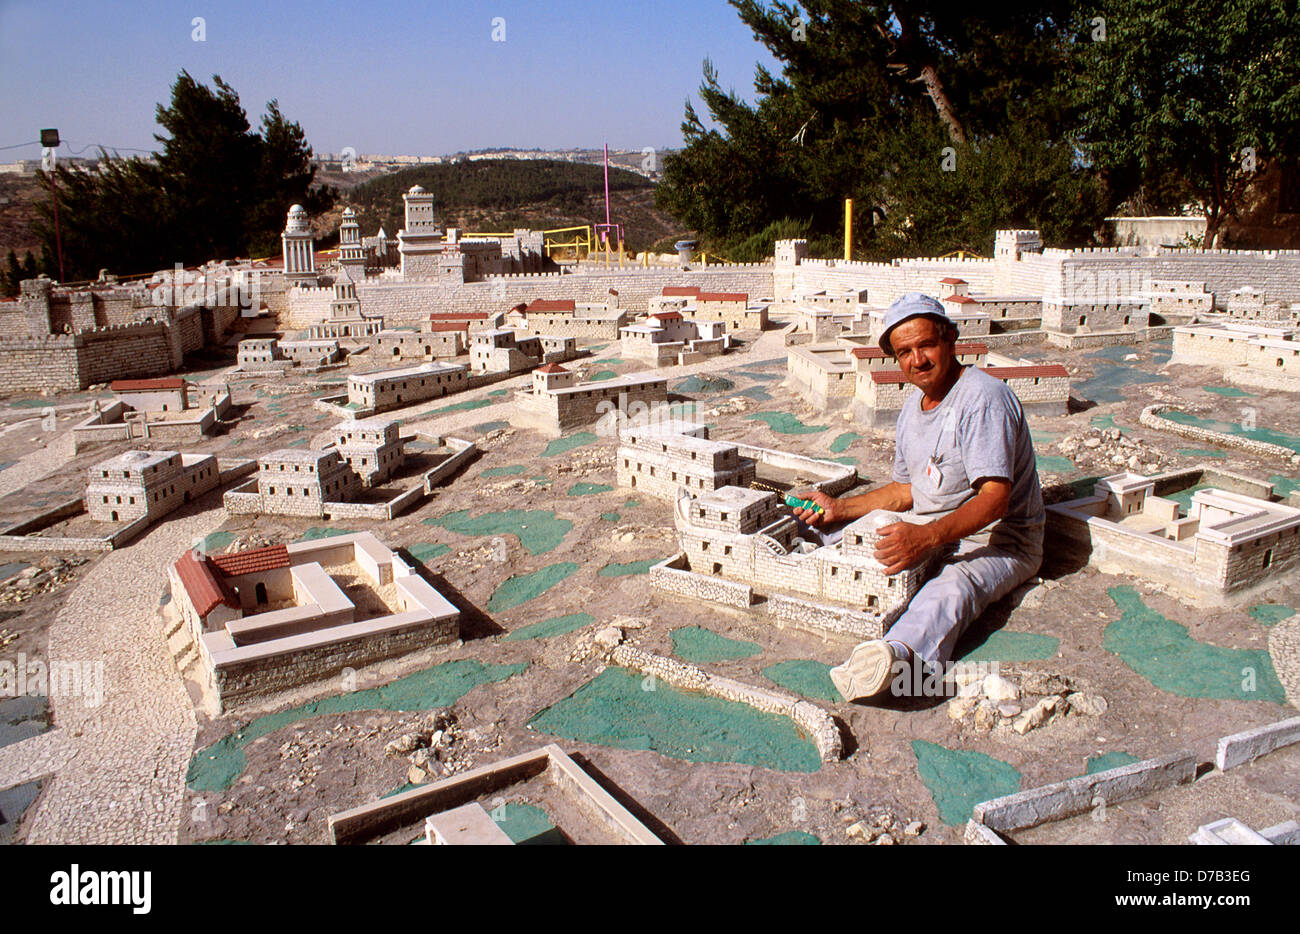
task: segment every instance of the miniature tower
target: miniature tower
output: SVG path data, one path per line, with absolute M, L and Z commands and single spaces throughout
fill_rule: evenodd
M 314 248 L 306 211 L 300 204 L 294 204 L 289 211 L 285 230 L 282 235 L 282 244 L 285 275 L 290 284 L 315 284 L 316 270 L 314 259 Z
M 416 184 L 403 195 L 405 206 L 405 226 L 398 233 L 398 247 L 401 257 L 401 271 L 404 279 L 430 279 L 438 276 L 438 259 L 444 247 L 442 232 L 437 228 L 434 217 L 433 196 L 420 186 Z
M 351 207 L 344 209 L 340 231 L 340 246 L 339 263 L 354 277 L 364 275 L 365 257 L 360 227 L 356 220 L 355 211 Z
M 551 390 L 577 385 L 577 373 L 557 364 L 552 363 L 541 366 L 533 372 L 533 392 L 539 394 Z

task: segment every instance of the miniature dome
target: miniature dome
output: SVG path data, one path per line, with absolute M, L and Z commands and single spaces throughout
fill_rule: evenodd
M 422 195 L 427 193 L 425 189 L 421 186 L 417 184 L 413 186 L 408 190 L 408 194 L 415 195 Z
M 342 217 L 345 221 L 349 221 L 354 220 L 356 215 L 354 210 L 350 206 L 343 211 Z
M 308 231 L 308 218 L 307 213 L 301 204 L 293 204 L 289 210 L 286 228 L 286 232 L 295 233 L 304 233 Z

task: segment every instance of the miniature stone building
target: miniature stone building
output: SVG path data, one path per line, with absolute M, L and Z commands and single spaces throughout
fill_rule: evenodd
M 1153 279 L 1149 284 L 1147 296 L 1152 317 L 1157 318 L 1163 323 L 1184 323 L 1198 316 L 1211 313 L 1214 306 L 1214 296 L 1206 290 L 1204 282 Z
M 146 380 L 116 380 L 109 384 L 117 398 L 101 408 L 96 401 L 90 415 L 72 427 L 74 453 L 98 443 L 147 439 L 167 441 L 198 441 L 212 434 L 218 420 L 228 412 L 232 404 L 229 388 L 224 385 L 191 385 L 178 377 Z
M 471 371 L 476 374 L 526 372 L 541 364 L 560 363 L 574 359 L 579 355 L 575 336 L 550 334 L 529 336 L 514 330 L 494 328 L 472 332 L 469 350 Z
M 1170 363 L 1218 366 L 1223 367 L 1223 375 L 1231 382 L 1271 389 L 1300 392 L 1300 329 L 1283 326 L 1266 327 L 1263 323 L 1251 324 L 1220 322 L 1180 326 L 1173 329 L 1173 352 Z
M 774 493 L 735 487 L 725 487 L 693 497 L 683 489 L 676 500 L 674 520 L 690 570 L 698 575 L 719 576 L 746 584 L 763 594 L 780 593 L 811 604 L 828 604 L 871 615 L 885 628 L 903 611 L 926 577 L 928 563 L 888 576 L 874 554 L 879 528 L 900 520 L 918 521 L 918 517 L 878 510 L 849 523 L 836 544 L 819 546 L 798 537 L 798 525 Z
M 752 330 L 765 330 L 768 326 L 768 306 L 764 304 L 750 304 L 748 294 L 737 292 L 707 292 L 701 291 L 696 296 L 692 307 L 688 306 L 686 314 L 698 321 L 723 321 L 729 331 Z
M 598 422 L 604 414 L 620 411 L 627 412 L 634 408 L 646 409 L 667 405 L 667 378 L 645 375 L 630 375 L 607 380 L 583 383 L 576 382 L 576 374 L 557 364 L 551 364 L 534 372 L 534 381 L 531 389 L 517 391 L 514 396 L 514 409 L 509 422 L 516 427 L 530 428 L 552 437 L 557 437 L 570 429 Z
M 315 264 L 314 247 L 307 214 L 302 205 L 296 204 L 289 209 L 285 230 L 282 235 L 282 246 L 284 261 L 284 276 L 290 285 L 302 285 L 314 287 L 317 285 L 317 273 Z
M 859 386 L 865 375 L 874 372 L 895 371 L 893 358 L 877 347 L 862 345 L 842 337 L 833 342 L 792 347 L 788 349 L 787 367 L 791 388 L 805 400 L 820 410 L 834 410 L 850 405 L 861 392 Z M 957 342 L 956 347 L 957 360 L 962 364 L 980 366 L 985 365 L 988 352 L 986 345 L 978 342 Z M 869 388 L 862 395 L 861 410 L 867 411 L 866 398 L 870 393 Z M 869 423 L 875 423 L 874 409 Z
M 525 335 L 550 335 L 572 337 L 587 340 L 613 340 L 619 338 L 619 330 L 629 323 L 627 311 L 618 307 L 616 297 L 607 303 L 581 303 L 571 299 L 537 299 L 530 302 L 521 310 L 512 310 L 506 317 L 505 325 Z
M 244 487 L 226 494 L 227 512 L 276 514 L 296 516 L 325 517 L 327 501 L 345 502 L 354 498 L 362 491 L 362 479 L 343 459 L 337 450 L 322 451 L 299 448 L 281 448 L 260 456 L 258 460 L 259 469 L 254 491 Z M 255 502 L 245 503 L 251 494 L 256 496 Z
M 1149 323 L 1150 305 L 1136 298 L 1097 301 L 1092 299 L 1050 298 L 1042 302 L 1042 328 L 1047 334 L 1048 342 L 1062 347 L 1091 346 L 1104 342 L 1123 343 L 1145 340 Z
M 308 326 L 307 335 L 309 339 L 319 340 L 326 339 L 335 340 L 346 339 L 355 341 L 370 337 L 382 331 L 385 323 L 381 315 L 364 315 L 356 290 L 356 285 L 346 266 L 333 285 L 333 300 L 330 304 L 328 316 L 325 320 Z
M 352 207 L 347 207 L 343 212 L 339 232 L 339 255 L 338 260 L 349 280 L 358 277 L 364 277 L 366 257 L 359 225 L 356 220 L 356 213 Z
M 147 516 L 155 519 L 220 485 L 220 472 L 215 456 L 171 451 L 136 451 L 124 452 L 89 468 L 85 499 L 87 511 L 93 520 L 115 522 L 132 520 Z
M 348 378 L 348 407 L 369 410 L 375 413 L 440 397 L 464 389 L 469 371 L 467 366 L 437 363 L 428 363 L 416 367 L 353 375 Z
M 645 323 L 630 325 L 620 328 L 620 350 L 623 355 L 648 362 L 657 367 L 701 362 L 705 357 L 723 354 L 728 345 L 725 323 L 721 321 L 705 321 L 686 319 L 680 311 L 663 311 L 648 316 Z
M 1133 573 L 1161 582 L 1193 600 L 1217 603 L 1236 598 L 1276 581 L 1300 564 L 1300 510 L 1265 499 L 1213 487 L 1194 491 L 1185 517 L 1176 501 L 1153 493 L 1162 476 L 1149 477 L 1123 472 L 1097 481 L 1092 495 L 1048 507 L 1049 535 L 1088 554 L 1089 563 L 1108 573 Z
M 403 444 L 399 436 L 399 424 L 393 420 L 378 418 L 342 422 L 334 426 L 335 446 L 339 454 L 349 467 L 356 472 L 365 486 L 377 485 L 388 479 L 405 461 Z
M 259 697 L 429 646 L 454 641 L 459 637 L 459 611 L 371 533 L 363 532 L 216 556 L 186 552 L 168 571 L 175 608 L 196 650 L 206 684 L 222 709 Z

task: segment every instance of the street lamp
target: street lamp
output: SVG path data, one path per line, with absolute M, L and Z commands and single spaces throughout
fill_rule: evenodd
M 43 155 L 48 157 L 48 168 L 43 165 L 49 173 L 56 238 L 56 248 L 59 265 L 59 279 L 61 283 L 65 279 L 63 258 L 61 246 L 61 235 L 56 187 L 55 182 L 55 151 L 60 144 L 59 132 L 56 128 L 40 130 L 40 142 L 44 150 Z

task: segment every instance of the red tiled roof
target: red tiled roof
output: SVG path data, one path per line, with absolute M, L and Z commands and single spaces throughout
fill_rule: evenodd
M 889 356 L 880 347 L 871 347 L 861 346 L 850 349 L 851 354 L 860 359 L 877 359 Z M 981 342 L 956 342 L 955 347 L 955 352 L 960 355 L 972 354 L 987 354 L 987 345 Z
M 160 378 L 156 379 L 126 379 L 111 381 L 110 390 L 115 392 L 149 390 L 174 390 L 182 388 L 186 383 L 182 378 Z
M 967 303 L 974 303 L 975 299 L 969 296 L 959 295 L 954 294 L 943 299 L 946 302 L 952 302 L 964 304 Z
M 650 317 L 659 320 L 680 320 L 684 317 L 681 312 L 675 311 L 670 311 L 668 312 L 663 312 L 650 315 Z
M 694 286 L 665 286 L 661 294 L 666 297 L 694 297 L 700 293 L 699 288 Z
M 205 617 L 217 606 L 221 604 L 237 608 L 239 604 L 238 600 L 213 572 L 207 561 L 200 559 L 194 551 L 188 551 L 174 564 L 181 582 L 199 617 Z
M 575 311 L 575 300 L 558 300 L 538 299 L 530 303 L 526 306 L 526 310 L 530 312 Z
M 429 315 L 430 321 L 467 320 L 483 320 L 488 317 L 487 313 L 475 313 L 471 312 L 457 313 L 438 313 L 436 312 Z
M 429 332 L 458 331 L 464 331 L 468 330 L 470 322 L 466 321 L 459 322 L 453 321 L 435 321 L 430 323 Z
M 618 296 L 619 294 L 618 290 L 611 288 L 608 290 L 608 294 L 615 296 Z
M 524 311 L 527 307 L 527 303 L 521 302 L 511 307 L 511 311 Z
M 555 363 L 548 363 L 538 368 L 535 372 L 546 373 L 565 373 L 570 372 L 567 368 Z
M 748 302 L 748 294 L 735 292 L 700 292 L 696 294 L 697 301 L 705 301 Z
M 952 277 L 946 277 L 940 280 L 942 283 L 949 284 L 965 284 L 966 280 L 958 278 Z
M 290 563 L 286 546 L 281 544 L 229 554 L 211 556 L 210 561 L 226 576 L 236 576 L 284 567 L 288 567 Z
M 1039 377 L 1068 377 L 1069 373 L 1063 365 L 1057 364 L 1049 365 L 1014 366 L 1002 367 L 987 367 L 983 368 L 988 374 L 1003 380 L 1014 378 Z

